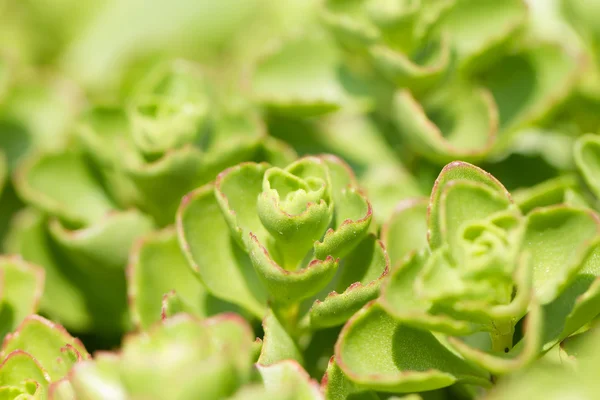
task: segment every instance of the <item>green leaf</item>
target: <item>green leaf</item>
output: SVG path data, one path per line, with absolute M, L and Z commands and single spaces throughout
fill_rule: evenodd
M 0 366 L 0 387 L 12 386 L 17 388 L 30 395 L 39 394 L 37 395 L 44 399 L 51 378 L 46 370 L 29 354 L 21 350 L 16 350 L 6 355 L 2 359 L 4 360 Z
M 27 353 L 35 357 L 37 363 L 47 372 L 50 379 L 57 380 L 66 376 L 72 366 L 79 361 L 91 358 L 82 343 L 77 339 L 72 337 L 63 327 L 36 315 L 29 315 L 15 331 L 7 336 L 3 343 L 0 357 L 4 358 L 14 351 L 19 350 Z
M 443 163 L 458 159 L 470 161 L 477 161 L 483 159 L 492 148 L 496 140 L 498 125 L 498 113 L 492 97 L 488 91 L 482 88 L 470 88 L 466 86 L 460 86 L 447 90 L 443 90 L 420 103 L 406 90 L 401 90 L 395 94 L 393 105 L 394 115 L 394 121 L 400 132 L 414 151 L 436 163 Z
M 260 318 L 264 315 L 266 304 L 266 292 L 256 274 L 249 258 L 232 238 L 226 219 L 221 215 L 221 210 L 214 193 L 212 185 L 206 185 L 196 190 L 184 197 L 177 215 L 177 230 L 180 245 L 190 265 L 206 287 L 209 293 L 220 299 L 239 305 Z
M 458 2 L 442 20 L 439 29 L 449 34 L 460 67 L 470 70 L 493 63 L 501 55 L 507 51 L 512 39 L 516 36 L 527 21 L 528 13 L 527 4 L 521 0 L 508 0 L 501 3 L 491 0 L 478 1 L 474 0 L 463 0 Z M 480 17 L 485 14 L 485 18 Z
M 321 388 L 326 398 L 332 400 L 344 400 L 349 398 L 357 400 L 378 400 L 380 399 L 375 392 L 362 388 L 348 379 L 336 363 L 333 356 L 329 362 L 326 372 L 321 383 Z
M 51 238 L 65 255 L 75 266 L 84 270 L 91 275 L 107 272 L 122 271 L 127 262 L 129 251 L 135 240 L 153 229 L 153 223 L 150 218 L 136 210 L 114 212 L 84 229 L 70 230 L 66 228 L 56 219 L 52 219 L 49 224 L 49 232 Z M 107 253 L 107 249 L 112 250 Z
M 242 248 L 248 250 L 251 246 L 249 235 L 251 233 L 257 236 L 263 241 L 268 235 L 256 211 L 256 203 L 259 195 L 262 191 L 263 176 L 268 168 L 267 164 L 243 163 L 228 169 L 219 174 L 215 183 L 215 194 L 223 215 L 235 239 Z
M 577 207 L 584 207 L 586 203 L 579 189 L 579 183 L 574 175 L 564 175 L 556 178 L 547 180 L 537 185 L 531 187 L 519 189 L 513 193 L 513 198 L 523 214 L 527 214 L 536 208 L 562 204 L 566 204 Z
M 76 332 L 94 331 L 101 336 L 121 331 L 126 322 L 126 291 L 123 271 L 102 270 L 95 268 L 93 278 L 68 260 L 58 251 L 47 230 L 48 221 L 43 215 L 31 209 L 26 209 L 16 216 L 9 236 L 8 247 L 12 252 L 21 254 L 24 259 L 40 266 L 44 269 L 46 278 L 40 306 L 40 310 L 54 321 L 58 322 Z M 123 260 L 123 266 L 127 260 Z
M 600 171 L 600 139 L 597 135 L 588 134 L 580 137 L 576 142 L 574 146 L 574 158 L 576 166 L 587 184 L 596 196 L 600 198 L 600 182 L 598 178 Z
M 283 268 L 276 263 L 265 248 L 259 242 L 256 236 L 250 233 L 250 258 L 258 276 L 259 276 L 266 288 L 271 298 L 278 302 L 286 304 L 296 302 L 308 298 L 317 293 L 324 288 L 337 272 L 339 259 L 335 259 L 329 255 L 323 260 L 315 259 L 308 264 L 305 268 L 293 271 L 289 271 Z
M 345 326 L 340 334 L 335 351 L 335 361 L 348 378 L 362 387 L 385 392 L 401 392 L 425 391 L 449 386 L 457 382 L 463 382 L 489 387 L 489 377 L 486 373 L 471 366 L 443 346 L 430 332 L 417 329 L 402 324 L 386 313 L 378 303 L 370 303 L 357 313 L 353 317 Z
M 264 55 L 258 64 L 252 77 L 252 88 L 253 94 L 257 101 L 275 112 L 297 116 L 316 116 L 334 111 L 347 101 L 347 97 L 336 75 L 338 60 L 337 50 L 325 37 L 316 35 L 301 37 L 296 37 L 284 42 L 280 42 L 271 49 L 269 53 Z
M 209 299 L 203 286 L 194 274 L 187 261 L 180 249 L 175 230 L 170 228 L 147 235 L 132 249 L 127 275 L 129 305 L 134 323 L 143 329 L 147 329 L 161 318 L 161 301 L 164 295 L 172 291 L 176 291 L 178 300 L 185 304 L 185 308 L 188 313 L 200 317 L 207 316 Z
M 441 81 L 448 69 L 450 64 L 451 52 L 448 37 L 445 35 L 438 40 L 425 44 L 423 54 L 419 54 L 419 57 L 412 57 L 395 49 L 385 45 L 376 45 L 369 48 L 369 54 L 372 59 L 374 64 L 379 71 L 399 88 L 406 88 L 416 93 L 422 93 L 432 88 Z
M 482 184 L 491 189 L 499 195 L 503 196 L 510 200 L 510 196 L 508 192 L 501 183 L 490 174 L 475 166 L 464 162 L 456 161 L 447 165 L 443 168 L 435 182 L 434 186 L 431 193 L 429 209 L 428 224 L 429 229 L 428 238 L 430 246 L 433 250 L 439 247 L 444 243 L 444 234 L 442 230 L 441 201 L 441 196 L 449 183 L 455 180 L 466 180 L 471 181 L 476 184 Z
M 490 353 L 484 351 L 470 346 L 464 342 L 457 338 L 448 338 L 448 341 L 452 346 L 464 359 L 482 367 L 495 374 L 506 374 L 528 365 L 538 357 L 541 351 L 543 330 L 543 319 L 541 307 L 535 301 L 530 304 L 530 308 L 523 329 L 524 333 L 524 337 L 513 349 L 508 352 L 500 353 L 496 352 Z
M 59 217 L 68 223 L 78 226 L 91 224 L 100 220 L 115 209 L 115 205 L 106 194 L 87 166 L 81 154 L 73 152 L 58 153 L 43 155 L 33 158 L 18 170 L 15 182 L 16 187 L 22 198 L 39 208 L 51 214 Z
M 0 313 L 0 337 L 4 337 L 7 333 L 13 330 L 29 315 L 35 313 L 43 292 L 45 275 L 44 270 L 37 266 L 27 263 L 20 258 L 7 256 L 2 256 L 0 259 L 0 274 L 2 305 Z
M 536 296 L 542 304 L 547 304 L 558 296 L 581 267 L 586 256 L 592 250 L 591 245 L 599 238 L 600 230 L 600 220 L 596 214 L 588 210 L 573 208 L 561 205 L 535 209 L 527 217 L 524 237 L 522 243 L 522 250 L 530 253 L 532 257 L 533 269 L 533 284 Z
M 426 263 L 435 256 L 428 258 L 426 252 L 410 252 L 399 265 L 392 270 L 389 277 L 383 284 L 379 304 L 390 316 L 403 323 L 420 329 L 437 331 L 453 335 L 466 335 L 475 331 L 477 326 L 467 321 L 461 321 L 442 314 L 435 314 L 430 312 L 433 305 L 431 301 L 423 297 L 416 291 L 415 282 L 421 275 Z
M 284 360 L 294 360 L 301 364 L 303 363 L 303 357 L 295 342 L 286 331 L 284 327 L 276 315 L 270 308 L 262 322 L 264 332 L 263 343 L 259 358 L 257 363 L 263 366 L 272 365 Z
M 410 198 L 402 201 L 398 203 L 391 216 L 382 227 L 381 238 L 387 250 L 392 266 L 396 265 L 412 251 L 419 251 L 427 247 L 427 219 L 428 199 L 424 198 Z
M 600 266 L 599 262 L 600 250 L 600 245 L 596 242 L 585 257 L 577 274 L 570 281 L 568 285 L 557 298 L 543 307 L 544 319 L 544 344 L 543 349 L 547 350 L 564 339 L 595 318 L 599 314 L 600 294 Z
M 297 362 L 293 360 L 285 360 L 278 363 L 266 366 L 257 363 L 257 368 L 262 378 L 265 389 L 268 394 L 280 395 L 282 393 L 290 393 L 290 398 L 300 400 L 320 400 L 324 399 L 317 383 L 313 381 Z
M 83 398 L 91 400 L 101 400 L 109 398 L 117 400 L 127 400 L 127 394 L 119 375 L 119 360 L 117 356 L 110 353 L 102 353 L 95 356 L 94 361 L 86 361 L 78 363 L 73 367 L 69 380 L 78 398 Z
M 500 130 L 504 133 L 499 138 L 499 149 L 510 142 L 512 135 L 507 133 L 516 133 L 516 128 L 539 121 L 561 104 L 571 91 L 581 70 L 581 62 L 579 58 L 569 53 L 567 49 L 552 43 L 538 43 L 508 54 L 496 61 L 490 68 L 484 69 L 479 73 L 477 80 L 491 91 L 498 108 Z M 518 71 L 508 75 L 507 71 Z
M 460 242 L 463 237 L 463 229 L 468 223 L 487 218 L 498 212 L 510 210 L 512 200 L 503 193 L 500 193 L 481 183 L 467 180 L 460 180 L 456 179 L 446 184 L 439 199 L 439 203 L 433 206 L 438 208 L 440 235 L 449 246 L 450 251 L 455 260 L 459 261 Z
M 316 300 L 309 311 L 310 325 L 312 329 L 317 329 L 339 325 L 344 323 L 357 311 L 370 301 L 378 296 L 381 283 L 388 272 L 390 263 L 383 245 L 373 234 L 369 234 L 347 257 L 341 266 L 341 272 L 335 282 L 336 290 L 330 293 L 322 300 Z

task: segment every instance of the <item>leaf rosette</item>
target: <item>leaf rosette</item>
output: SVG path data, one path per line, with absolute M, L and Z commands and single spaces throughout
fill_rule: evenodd
M 242 102 L 228 101 L 221 107 L 213 106 L 205 78 L 197 65 L 180 60 L 154 65 L 134 80 L 130 96 L 121 104 L 92 107 L 81 115 L 68 148 L 33 154 L 18 165 L 14 182 L 18 194 L 28 207 L 14 218 L 7 249 L 43 267 L 46 272 L 46 288 L 39 307 L 43 312 L 75 332 L 84 333 L 94 330 L 101 336 L 118 336 L 130 325 L 127 298 L 127 285 L 124 272 L 130 249 L 137 239 L 158 227 L 173 224 L 180 198 L 190 190 L 211 180 L 224 168 L 246 160 L 286 163 L 295 158 L 294 152 L 277 140 L 267 137 L 253 111 Z
M 392 391 L 428 390 L 461 381 L 486 386 L 485 374 L 501 375 L 528 364 L 597 316 L 599 274 L 596 257 L 600 235 L 600 218 L 587 208 L 562 204 L 536 206 L 524 214 L 501 183 L 485 171 L 465 162 L 453 162 L 442 170 L 433 188 L 427 212 L 427 241 L 413 241 L 413 251 L 405 247 L 394 254 L 397 264 L 382 287 L 381 297 L 361 310 L 344 328 L 337 342 L 335 363 L 349 380 L 366 389 Z M 408 236 L 412 223 L 403 224 L 403 219 L 410 221 L 426 217 L 422 200 L 402 203 L 384 230 L 384 241 L 391 248 Z M 371 359 L 369 368 L 359 365 L 360 351 L 355 349 L 366 345 L 365 338 L 383 330 L 391 335 L 386 341 L 395 356 Z M 411 353 L 408 342 L 400 337 L 411 336 L 410 346 L 425 345 L 452 349 L 455 353 L 427 358 L 428 374 L 423 371 L 423 362 L 408 362 L 400 355 Z M 471 367 L 457 369 L 465 360 Z M 514 329 L 522 323 L 523 335 Z M 458 354 L 460 359 L 447 361 Z
M 192 267 L 212 295 L 241 306 L 258 317 L 264 316 L 267 301 L 288 324 L 296 325 L 301 317 L 305 327 L 314 328 L 339 325 L 369 300 L 377 297 L 380 279 L 387 271 L 387 255 L 383 247 L 369 231 L 372 215 L 371 205 L 359 188 L 349 167 L 336 157 L 326 155 L 302 158 L 282 169 L 265 164 L 244 163 L 226 170 L 219 175 L 215 183 L 200 188 L 185 197 L 180 208 L 177 221 L 180 243 Z

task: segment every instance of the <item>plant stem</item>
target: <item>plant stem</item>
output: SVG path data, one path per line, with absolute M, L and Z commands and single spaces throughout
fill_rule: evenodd
M 505 321 L 498 321 L 494 322 L 495 330 L 490 333 L 491 338 L 492 342 L 492 350 L 495 352 L 502 352 L 506 353 L 512 349 L 513 345 L 514 325 L 510 319 Z

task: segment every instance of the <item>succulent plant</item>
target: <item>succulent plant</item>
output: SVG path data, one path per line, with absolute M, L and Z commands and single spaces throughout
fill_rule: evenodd
M 256 317 L 263 318 L 270 308 L 292 336 L 302 331 L 340 325 L 365 303 L 378 295 L 380 283 L 388 268 L 387 254 L 370 229 L 373 208 L 357 186 L 352 172 L 344 162 L 332 155 L 303 157 L 282 169 L 268 164 L 243 163 L 223 171 L 214 182 L 192 192 L 183 199 L 177 218 L 177 229 L 182 249 L 192 268 L 213 296 L 237 305 Z
M 41 310 L 74 331 L 83 333 L 93 331 L 106 336 L 118 335 L 129 325 L 124 271 L 130 248 L 136 239 L 158 227 L 173 223 L 180 197 L 192 188 L 209 181 L 223 168 L 244 160 L 286 162 L 294 157 L 294 153 L 277 140 L 266 138 L 258 121 L 244 105 L 209 110 L 208 90 L 195 65 L 179 61 L 167 64 L 161 63 L 140 78 L 129 101 L 121 107 L 95 107 L 81 116 L 70 147 L 52 152 L 38 152 L 21 164 L 14 180 L 18 194 L 30 207 L 22 211 L 14 223 L 7 247 L 9 252 L 18 253 L 45 268 L 47 279 Z
M 24 319 L 17 329 L 4 338 L 0 355 L 2 362 L 0 366 L 0 392 L 5 398 L 14 399 L 38 399 L 61 398 L 55 394 L 60 388 L 67 384 L 66 377 L 74 364 L 91 358 L 83 345 L 78 339 L 74 339 L 64 328 L 36 315 L 30 315 Z
M 595 211 L 579 206 L 542 204 L 523 214 L 501 183 L 481 169 L 463 162 L 453 162 L 445 167 L 436 181 L 427 208 L 422 200 L 402 203 L 385 232 L 385 244 L 392 250 L 398 243 L 400 250 L 394 256 L 396 264 L 383 286 L 380 298 L 368 304 L 351 318 L 340 334 L 336 347 L 334 363 L 343 373 L 343 377 L 363 389 L 394 392 L 424 391 L 451 385 L 457 382 L 487 387 L 498 377 L 529 364 L 593 320 L 599 309 L 597 252 L 600 241 L 600 221 Z M 405 239 L 414 232 L 421 233 L 421 239 L 410 242 L 414 247 L 409 248 Z M 523 335 L 515 331 L 516 326 L 522 324 Z
M 166 315 L 163 321 L 157 323 L 146 332 L 126 337 L 120 354 L 106 352 L 97 355 L 96 359 L 78 363 L 69 375 L 69 387 L 64 390 L 66 395 L 57 399 L 126 399 L 130 398 L 163 399 L 167 398 L 188 399 L 252 399 L 287 399 L 310 400 L 323 398 L 318 386 L 295 361 L 287 360 L 270 365 L 256 364 L 256 358 L 261 349 L 261 341 L 254 341 L 252 329 L 246 321 L 234 314 L 224 314 L 199 321 L 187 314 L 180 313 L 172 316 Z

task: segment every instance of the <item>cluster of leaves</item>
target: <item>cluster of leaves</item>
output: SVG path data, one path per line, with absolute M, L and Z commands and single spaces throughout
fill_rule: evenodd
M 150 5 L 136 0 L 60 1 L 50 3 L 26 1 L 0 3 L 0 237 L 5 255 L 0 256 L 0 399 L 81 399 L 476 399 L 598 397 L 593 371 L 600 361 L 597 321 L 600 314 L 600 32 L 596 25 L 600 9 L 593 1 L 497 0 L 156 0 Z

